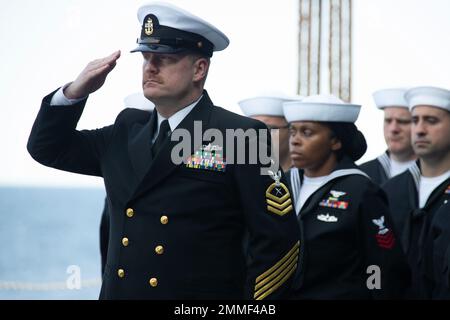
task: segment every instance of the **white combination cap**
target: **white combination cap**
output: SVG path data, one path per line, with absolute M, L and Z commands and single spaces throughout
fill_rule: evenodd
M 187 50 L 195 51 L 211 57 L 213 52 L 224 50 L 229 44 L 229 40 L 225 34 L 211 24 L 200 18 L 186 11 L 171 4 L 160 2 L 153 2 L 142 6 L 138 10 L 138 19 L 141 25 L 141 33 L 140 37 L 137 41 L 139 46 L 131 52 L 175 53 Z
M 407 101 L 409 107 L 411 111 L 415 107 L 420 105 L 431 106 L 443 109 L 450 111 L 450 91 L 446 89 L 435 87 L 427 87 L 416 87 L 411 89 L 406 92 L 405 97 Z
M 408 104 L 406 101 L 404 96 L 408 88 L 391 88 L 389 89 L 379 90 L 373 93 L 373 97 L 377 108 L 382 109 L 390 107 L 399 107 L 408 108 Z
M 137 92 L 139 93 L 134 93 L 129 95 L 124 98 L 124 103 L 126 108 L 127 107 L 139 109 L 146 111 L 152 111 L 155 107 L 153 103 L 144 96 L 142 92 Z
M 300 101 L 287 102 L 283 103 L 283 109 L 285 117 L 288 122 L 303 121 L 332 122 L 346 122 L 353 123 L 357 120 L 361 107 L 360 105 L 350 104 L 344 102 L 338 98 L 332 95 L 321 94 L 307 97 Z

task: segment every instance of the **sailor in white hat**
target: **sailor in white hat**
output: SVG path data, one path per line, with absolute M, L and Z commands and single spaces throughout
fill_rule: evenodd
M 261 122 L 236 114 L 214 105 L 204 87 L 213 53 L 225 49 L 229 43 L 228 38 L 216 27 L 184 10 L 169 4 L 157 2 L 142 6 L 138 11 L 140 34 L 137 47 L 133 51 L 143 55 L 143 95 L 156 106 L 152 113 L 128 107 L 118 115 L 114 124 L 95 130 L 76 130 L 89 95 L 101 87 L 119 59 L 120 52 L 88 64 L 76 80 L 45 97 L 31 133 L 27 147 L 32 157 L 42 164 L 67 171 L 103 177 L 106 188 L 110 221 L 108 249 L 100 299 L 161 299 L 188 300 L 280 299 L 288 296 L 299 261 L 299 241 L 301 237 L 284 174 L 275 171 L 270 175 L 261 174 L 266 168 L 261 160 L 254 163 L 247 156 L 255 145 L 248 143 L 221 143 L 218 138 L 239 130 L 254 132 L 266 129 Z M 258 139 L 257 150 L 268 147 L 269 139 Z M 239 162 L 242 155 L 246 163 Z
M 366 150 L 366 143 L 364 137 L 354 124 L 360 112 L 360 105 L 345 103 L 336 97 L 329 95 L 309 96 L 299 102 L 286 102 L 283 106 L 285 116 L 289 123 L 291 156 L 295 167 L 288 172 L 288 176 L 299 175 L 301 184 L 293 190 L 296 212 L 303 232 L 303 246 L 300 251 L 306 256 L 297 282 L 302 285 L 296 288 L 295 299 L 356 299 L 399 298 L 407 282 L 398 271 L 407 266 L 402 263 L 402 253 L 395 240 L 386 199 L 377 185 L 372 182 L 369 177 L 358 168 L 354 162 L 360 158 Z M 376 265 L 383 271 L 380 290 L 369 290 L 367 286 L 367 269 L 368 265 Z
M 380 186 L 392 177 L 402 173 L 415 163 L 416 157 L 411 142 L 411 115 L 406 101 L 404 95 L 407 90 L 406 88 L 392 88 L 376 91 L 373 95 L 374 100 L 378 109 L 384 111 L 384 137 L 388 148 L 387 151 L 375 159 L 360 165 L 361 170 L 365 172 L 374 182 Z
M 261 121 L 271 130 L 272 141 L 274 146 L 274 150 L 278 150 L 278 154 L 280 166 L 285 172 L 292 167 L 292 162 L 289 153 L 289 145 L 288 124 L 284 116 L 283 109 L 283 103 L 288 101 L 299 100 L 303 98 L 299 96 L 295 97 L 290 97 L 284 94 L 278 93 L 280 94 L 262 95 L 242 100 L 238 103 L 245 116 Z
M 388 181 L 383 187 L 387 193 L 392 211 L 398 221 L 398 228 L 401 232 L 403 247 L 407 253 L 414 280 L 413 288 L 417 298 L 450 299 L 449 274 L 444 271 L 449 267 L 448 253 L 450 249 L 450 221 L 449 217 L 450 185 L 450 90 L 434 87 L 416 87 L 407 91 L 405 97 L 412 114 L 412 142 L 414 150 L 418 157 L 417 163 L 406 172 Z M 425 273 L 427 279 L 422 278 Z

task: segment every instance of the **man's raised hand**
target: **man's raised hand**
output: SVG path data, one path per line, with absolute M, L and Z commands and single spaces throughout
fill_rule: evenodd
M 119 50 L 109 56 L 104 58 L 95 60 L 89 63 L 76 79 L 76 80 L 66 87 L 64 91 L 64 95 L 69 99 L 80 99 L 85 97 L 99 89 L 104 83 L 108 74 L 114 69 L 115 65 L 121 54 Z

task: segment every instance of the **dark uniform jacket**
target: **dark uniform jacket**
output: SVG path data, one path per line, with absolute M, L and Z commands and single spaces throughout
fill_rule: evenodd
M 108 201 L 106 197 L 104 207 L 102 213 L 100 226 L 99 231 L 100 255 L 101 253 L 101 268 L 102 274 L 104 273 L 106 264 L 108 248 L 109 230 L 109 218 Z
M 448 232 L 450 220 L 450 213 L 448 203 L 450 196 L 450 179 L 446 180 L 432 192 L 423 208 L 419 208 L 419 197 L 420 169 L 417 163 L 403 173 L 391 179 L 383 187 L 388 196 L 391 211 L 394 215 L 394 222 L 399 232 L 404 252 L 406 253 L 409 265 L 412 271 L 412 282 L 411 298 L 417 298 L 426 299 L 443 297 L 446 293 L 449 299 L 448 272 L 448 252 L 450 245 Z
M 375 159 L 362 164 L 359 166 L 360 170 L 367 174 L 371 178 L 373 182 L 379 186 L 383 184 L 391 178 L 391 167 L 389 155 L 388 151 L 387 151 Z
M 114 124 L 101 129 L 77 131 L 76 126 L 84 108 L 86 100 L 71 106 L 50 106 L 52 94 L 44 98 L 28 142 L 28 149 L 33 158 L 45 165 L 66 171 L 103 177 L 109 202 L 110 226 L 107 260 L 100 297 L 104 299 L 236 299 L 247 297 L 258 299 L 284 297 L 290 286 L 297 266 L 299 230 L 290 201 L 289 191 L 269 176 L 260 174 L 261 164 L 229 164 L 216 170 L 190 167 L 186 164 L 175 165 L 171 159 L 171 150 L 179 142 L 167 140 L 155 157 L 151 153 L 151 140 L 156 122 L 156 110 L 152 113 L 135 109 L 126 109 L 119 114 Z M 225 135 L 225 129 L 266 129 L 261 122 L 240 116 L 213 105 L 205 90 L 202 99 L 178 126 L 194 136 L 194 121 L 201 121 L 203 132 L 210 128 L 217 128 Z M 248 257 L 243 252 L 243 237 L 248 232 Z M 206 141 L 193 146 L 192 154 Z M 269 206 L 269 197 L 275 202 L 276 206 Z M 225 160 L 227 150 L 224 145 Z M 245 150 L 250 149 L 247 142 Z
M 296 283 L 297 289 L 294 297 L 300 299 L 345 299 L 402 298 L 410 280 L 407 265 L 393 230 L 386 198 L 382 190 L 377 186 L 348 158 L 344 157 L 333 172 L 329 176 L 325 184 L 309 197 L 302 207 L 298 216 L 303 238 L 300 252 L 303 254 Z M 376 273 L 377 266 L 380 272 L 381 288 L 369 290 L 367 283 L 376 287 L 376 280 L 368 278 Z M 296 170 L 303 182 L 303 170 L 292 169 L 287 173 L 290 179 Z

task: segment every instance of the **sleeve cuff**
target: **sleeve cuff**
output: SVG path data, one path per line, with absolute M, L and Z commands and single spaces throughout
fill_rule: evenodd
M 71 83 L 68 83 L 59 89 L 53 96 L 50 103 L 51 106 L 66 106 L 73 105 L 87 98 L 88 97 L 86 97 L 79 99 L 69 99 L 64 95 L 63 90 Z

